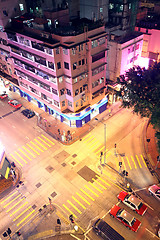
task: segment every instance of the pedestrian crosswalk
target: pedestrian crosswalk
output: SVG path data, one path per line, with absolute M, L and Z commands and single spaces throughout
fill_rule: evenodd
M 119 162 L 122 162 L 123 169 L 128 170 L 130 170 L 140 168 L 146 168 L 147 166 L 145 162 L 144 158 L 142 154 L 131 155 L 126 156 L 128 155 L 118 153 L 116 149 L 116 151 L 112 149 L 110 151 L 107 149 L 105 149 L 105 146 L 101 142 L 97 140 L 95 136 L 91 135 L 91 132 L 82 139 L 82 143 L 86 145 L 85 146 L 96 155 L 99 160 L 102 151 L 104 157 L 104 153 L 107 161 L 105 162 L 110 161 L 117 166 L 118 169 L 119 167 Z M 102 158 L 103 160 L 103 157 Z
M 17 164 L 22 167 L 32 161 L 33 158 L 35 158 L 44 152 L 47 151 L 48 148 L 50 148 L 55 145 L 55 143 L 54 141 L 49 139 L 49 138 L 42 134 L 43 135 L 39 136 L 33 140 L 27 143 L 23 146 L 17 149 L 17 150 L 10 154 L 12 160 Z

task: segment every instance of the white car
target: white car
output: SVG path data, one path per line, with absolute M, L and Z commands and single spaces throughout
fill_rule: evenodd
M 160 200 L 160 187 L 156 185 L 153 185 L 149 187 L 148 190 L 150 194 L 154 196 L 159 200 Z

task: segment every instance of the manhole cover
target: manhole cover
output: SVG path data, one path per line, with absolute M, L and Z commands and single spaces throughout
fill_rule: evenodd
M 53 198 L 58 194 L 55 192 L 53 192 L 51 195 L 52 199 Z
M 47 168 L 46 166 L 46 170 L 50 173 L 54 171 L 54 168 L 52 166 L 48 166 Z
M 72 156 L 73 158 L 77 157 L 77 154 L 73 154 Z
M 60 164 L 64 167 L 66 166 L 66 163 L 64 163 Z
M 37 189 L 38 188 L 43 184 L 39 183 L 37 184 L 36 185 Z
M 74 161 L 70 164 L 75 165 L 77 163 Z
M 93 182 L 92 178 L 97 179 L 96 175 L 99 176 L 99 175 L 88 167 L 86 166 L 85 166 L 77 172 L 79 175 L 87 181 L 89 182 L 89 181 L 93 183 L 94 181 Z

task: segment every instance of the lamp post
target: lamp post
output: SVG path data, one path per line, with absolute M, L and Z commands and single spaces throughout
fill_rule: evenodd
M 95 120 L 101 122 L 104 126 L 104 147 L 105 145 L 104 154 L 104 164 L 106 164 L 106 124 L 99 120 L 100 119 L 95 118 Z

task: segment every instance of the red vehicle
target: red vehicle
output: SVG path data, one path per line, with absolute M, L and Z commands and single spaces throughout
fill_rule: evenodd
M 128 192 L 123 191 L 117 196 L 118 198 L 118 200 L 122 202 L 129 207 L 134 211 L 136 211 L 139 215 L 143 216 L 144 214 L 147 210 L 147 206 L 140 201 L 135 195 L 127 193 Z
M 16 100 L 10 100 L 8 103 L 8 104 L 17 109 L 21 108 L 23 106 Z
M 110 217 L 111 215 L 114 219 L 115 218 L 124 224 L 127 228 L 133 230 L 131 231 L 137 232 L 141 224 L 141 222 L 125 210 L 120 208 L 120 207 L 116 205 L 112 207 L 113 208 L 109 211 Z
M 0 95 L 0 99 L 4 99 L 8 97 L 9 96 L 5 93 L 1 94 Z

